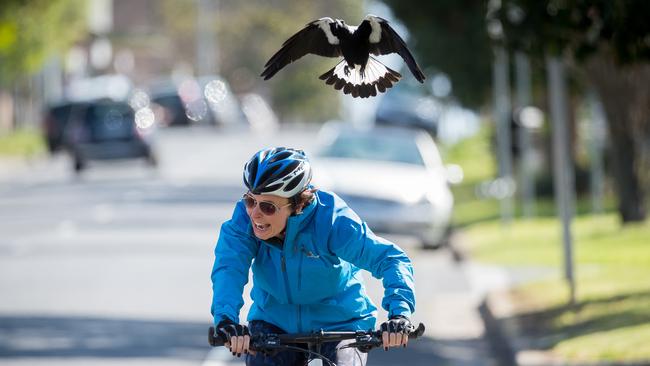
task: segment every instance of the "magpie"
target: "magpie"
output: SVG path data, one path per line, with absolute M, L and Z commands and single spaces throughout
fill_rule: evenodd
M 335 88 L 355 97 L 365 98 L 377 95 L 377 91 L 383 93 L 402 77 L 400 73 L 389 68 L 370 55 L 376 56 L 396 53 L 401 56 L 414 76 L 420 83 L 424 83 L 425 77 L 403 40 L 385 19 L 372 15 L 367 15 L 358 27 L 348 25 L 342 20 L 325 17 L 311 22 L 284 42 L 282 46 L 267 62 L 261 75 L 267 81 L 285 66 L 310 53 L 326 57 L 344 57 L 337 65 L 323 74 L 319 78 Z

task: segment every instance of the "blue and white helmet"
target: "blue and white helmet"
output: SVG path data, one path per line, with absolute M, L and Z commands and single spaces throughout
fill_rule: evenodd
M 243 178 L 245 186 L 254 194 L 266 194 L 289 198 L 301 192 L 308 187 L 312 177 L 312 172 L 310 163 L 304 152 L 296 149 L 281 147 L 262 149 L 254 155 L 244 166 Z

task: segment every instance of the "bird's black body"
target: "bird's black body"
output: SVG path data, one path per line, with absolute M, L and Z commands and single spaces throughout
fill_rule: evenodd
M 377 95 L 377 91 L 384 92 L 402 77 L 398 72 L 392 70 L 373 58 L 369 54 L 379 55 L 398 53 L 405 61 L 411 71 L 418 81 L 423 82 L 425 77 L 401 38 L 388 24 L 384 19 L 370 15 L 357 27 L 350 27 L 340 20 L 333 20 L 329 18 L 322 18 L 309 23 L 300 31 L 287 40 L 282 47 L 266 64 L 261 76 L 267 80 L 285 66 L 290 63 L 309 53 L 327 57 L 343 57 L 343 61 L 319 77 L 329 85 L 333 85 L 335 89 L 340 90 L 355 97 L 367 97 Z

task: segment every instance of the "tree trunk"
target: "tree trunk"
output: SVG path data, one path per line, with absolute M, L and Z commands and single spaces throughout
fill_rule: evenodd
M 606 113 L 611 145 L 611 159 L 610 164 L 613 170 L 615 187 L 618 198 L 618 208 L 623 223 L 644 221 L 646 217 L 644 194 L 640 176 L 642 158 L 640 155 L 645 126 L 649 123 L 646 119 L 650 112 L 650 65 L 640 65 L 620 66 L 615 64 L 609 52 L 603 51 L 593 58 L 587 64 L 587 71 L 590 80 L 600 95 Z

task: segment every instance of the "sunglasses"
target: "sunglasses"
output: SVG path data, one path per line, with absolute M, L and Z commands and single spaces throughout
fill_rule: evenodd
M 253 197 L 249 194 L 244 194 L 242 199 L 247 209 L 253 210 L 258 204 L 259 208 L 262 213 L 267 216 L 271 216 L 277 213 L 280 209 L 291 205 L 291 203 L 282 206 L 278 206 L 272 202 L 268 201 L 258 201 Z

